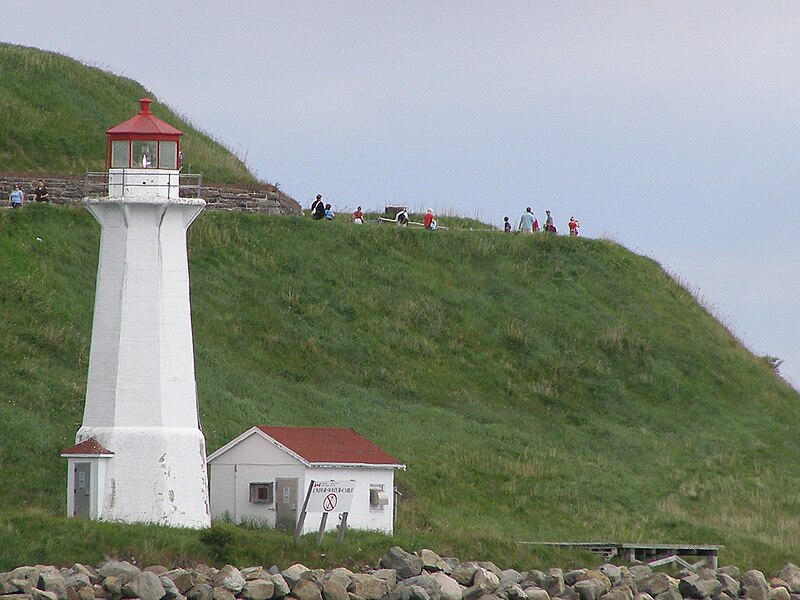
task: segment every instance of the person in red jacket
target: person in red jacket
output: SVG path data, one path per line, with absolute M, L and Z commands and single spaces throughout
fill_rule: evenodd
M 568 224 L 570 236 L 578 237 L 578 230 L 579 224 L 574 217 L 570 217 L 569 223 Z
M 423 218 L 423 224 L 426 229 L 432 229 L 432 223 L 434 220 L 433 208 L 429 208 Z

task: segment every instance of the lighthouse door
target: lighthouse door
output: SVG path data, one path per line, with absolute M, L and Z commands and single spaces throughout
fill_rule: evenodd
M 275 494 L 276 506 L 276 529 L 283 529 L 289 531 L 293 531 L 296 525 L 297 519 L 297 498 L 298 478 L 276 478 L 275 483 L 276 490 Z
M 74 470 L 74 517 L 84 518 L 88 519 L 90 516 L 90 497 L 91 463 L 85 462 L 76 462 Z

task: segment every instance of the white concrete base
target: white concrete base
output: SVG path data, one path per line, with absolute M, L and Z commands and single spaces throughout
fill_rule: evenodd
M 205 447 L 204 435 L 197 429 L 160 427 L 150 428 L 103 427 L 82 427 L 77 434 L 77 442 L 93 437 L 115 455 L 105 461 L 105 467 L 98 478 L 96 490 L 98 501 L 95 519 L 133 523 L 151 523 L 177 527 L 204 528 L 210 526 L 210 514 L 207 490 Z

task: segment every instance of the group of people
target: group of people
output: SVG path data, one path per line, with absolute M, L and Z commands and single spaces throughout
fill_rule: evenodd
M 310 208 L 311 217 L 316 220 L 333 220 L 336 215 L 332 210 L 330 203 L 324 203 L 321 194 L 318 193 Z M 432 208 L 429 208 L 423 217 L 422 224 L 425 229 L 435 230 L 437 225 Z M 399 211 L 395 217 L 395 221 L 398 225 L 407 226 L 410 222 L 407 210 L 404 208 Z M 365 223 L 365 216 L 360 205 L 352 214 L 351 221 L 356 224 L 360 225 Z
M 311 205 L 311 215 L 314 220 L 332 220 L 335 218 L 335 214 L 332 210 L 330 203 L 323 203 L 321 194 L 317 194 L 315 199 Z
M 9 203 L 12 208 L 18 208 L 24 205 L 26 195 L 19 184 L 15 184 L 13 189 L 9 196 Z M 33 192 L 35 202 L 45 202 L 49 201 L 48 191 L 42 180 L 38 180 L 37 186 Z
M 531 207 L 527 207 L 521 217 L 518 226 L 518 230 L 524 233 L 532 233 L 540 231 L 540 225 L 533 213 Z M 557 229 L 554 223 L 550 210 L 546 210 L 546 220 L 541 230 L 545 232 L 557 233 Z M 577 237 L 578 233 L 579 224 L 574 216 L 569 218 L 568 227 L 570 236 Z M 504 216 L 504 232 L 511 232 L 513 229 L 508 216 Z

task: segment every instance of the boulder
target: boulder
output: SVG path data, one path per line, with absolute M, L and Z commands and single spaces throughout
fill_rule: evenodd
M 55 593 L 50 591 L 41 590 L 34 587 L 31 589 L 30 596 L 31 600 L 57 600 L 57 597 Z
M 738 598 L 741 587 L 739 583 L 736 579 L 724 572 L 717 572 L 717 579 L 722 586 L 721 592 L 731 598 Z
M 685 598 L 694 598 L 699 600 L 704 598 L 708 598 L 717 595 L 723 587 L 717 579 L 706 579 L 695 573 L 687 576 L 681 579 L 678 585 L 679 592 Z
M 247 580 L 240 594 L 240 598 L 247 600 L 270 600 L 274 593 L 275 585 L 271 578 L 269 579 L 258 579 Z
M 617 587 L 612 587 L 611 589 L 601 596 L 601 600 L 634 600 L 634 594 L 630 587 L 626 586 L 619 586 Z
M 405 588 L 420 588 L 424 590 L 430 600 L 442 600 L 442 591 L 440 581 L 432 574 L 424 574 L 405 579 L 400 581 L 394 591 L 399 591 Z
M 729 576 L 738 581 L 740 580 L 741 574 L 740 569 L 733 565 L 726 565 L 717 569 L 717 573 L 723 573 Z
M 371 574 L 376 577 L 382 579 L 387 582 L 387 584 L 390 590 L 394 588 L 397 583 L 397 577 L 396 572 L 392 569 L 378 569 Z
M 346 586 L 342 584 L 338 577 L 331 577 L 323 582 L 322 587 L 322 594 L 323 600 L 349 600 L 349 597 Z
M 565 585 L 571 587 L 579 581 L 584 579 L 584 576 L 588 570 L 584 569 L 577 569 L 575 570 L 569 571 L 563 574 L 563 578 Z
M 274 585 L 274 590 L 273 599 L 278 599 L 283 597 L 289 594 L 290 590 L 289 585 L 283 576 L 279 573 L 277 574 L 271 574 L 270 577 Z
M 308 579 L 301 579 L 292 586 L 291 595 L 299 600 L 322 600 L 322 586 L 315 581 Z
M 572 587 L 575 592 L 577 593 L 581 600 L 597 600 L 609 591 L 610 587 L 607 583 L 599 579 L 593 578 L 587 578 L 576 582 Z
M 351 583 L 347 589 L 348 591 L 361 597 L 365 600 L 377 600 L 388 594 L 391 588 L 386 580 L 370 574 L 354 574 L 351 579 Z
M 130 598 L 139 598 L 142 600 L 160 600 L 166 595 L 166 591 L 159 578 L 155 573 L 147 571 L 143 571 L 135 578 L 123 586 L 123 597 Z
M 345 568 L 340 567 L 332 570 L 326 574 L 324 581 L 333 581 L 342 586 L 345 590 L 349 587 L 353 573 L 353 572 Z M 395 575 L 395 581 L 396 579 L 396 573 Z M 393 589 L 394 585 L 391 586 Z
M 240 572 L 243 578 L 247 581 L 251 581 L 261 579 L 263 574 L 264 570 L 262 566 L 254 566 L 240 569 Z
M 653 573 L 652 568 L 648 565 L 641 564 L 643 565 L 634 565 L 628 568 L 629 574 L 633 577 L 637 584 L 642 580 L 652 575 Z
M 462 596 L 463 592 L 460 584 L 443 572 L 437 572 L 430 575 L 438 582 L 440 590 L 440 600 L 462 600 Z
M 462 563 L 456 566 L 451 572 L 450 576 L 461 585 L 468 587 L 472 585 L 473 580 L 475 573 L 479 567 L 476 562 L 468 561 L 469 562 Z
M 67 587 L 64 578 L 60 572 L 53 568 L 46 568 L 41 571 L 39 575 L 36 587 L 40 590 L 54 593 L 59 600 L 67 600 Z
M 775 576 L 785 582 L 789 592 L 794 593 L 800 593 L 800 569 L 794 563 L 787 563 Z
M 424 549 L 420 551 L 419 556 L 423 564 L 423 569 L 430 572 L 441 571 L 446 571 L 450 568 L 444 560 L 436 553 L 428 549 Z
M 790 595 L 789 590 L 785 587 L 774 587 L 770 589 L 769 596 L 769 600 L 790 600 Z
M 670 589 L 658 595 L 655 600 L 682 600 L 682 596 L 680 592 L 676 589 Z
M 137 577 L 141 571 L 139 568 L 126 561 L 121 561 L 110 559 L 101 565 L 97 570 L 98 574 L 105 579 L 112 577 L 117 577 L 121 582 L 121 586 Z
M 188 590 L 186 594 L 187 600 L 212 600 L 213 594 L 213 588 L 209 585 L 205 583 L 198 583 Z
M 644 592 L 649 594 L 654 598 L 667 591 L 677 588 L 677 583 L 665 573 L 655 573 L 637 582 L 637 587 L 640 592 Z
M 221 587 L 229 591 L 235 595 L 241 592 L 246 582 L 239 569 L 231 565 L 226 565 L 212 576 L 212 584 L 214 588 Z
M 423 568 L 423 560 L 418 556 L 407 552 L 398 546 L 389 549 L 385 555 L 380 559 L 380 565 L 384 568 L 396 570 L 398 580 L 403 580 L 420 575 Z
M 755 570 L 750 570 L 741 575 L 740 582 L 744 597 L 749 600 L 769 600 L 769 588 L 764 575 L 761 571 Z
M 507 569 L 502 571 L 499 577 L 500 586 L 503 587 L 507 586 L 509 584 L 518 584 L 523 581 L 524 577 L 520 572 L 514 569 Z
M 221 586 L 217 586 L 212 589 L 212 600 L 235 600 L 236 597 L 233 592 L 226 588 Z
M 184 569 L 173 569 L 162 574 L 161 578 L 163 586 L 163 580 L 166 579 L 170 580 L 175 586 L 178 589 L 179 593 L 185 595 L 191 587 L 196 584 L 195 577 L 188 571 Z
M 547 591 L 541 588 L 537 587 L 529 587 L 524 589 L 525 594 L 528 600 L 550 600 L 550 596 Z
M 597 570 L 604 574 L 610 581 L 612 586 L 616 585 L 622 580 L 623 570 L 619 566 L 607 563 L 600 566 Z

